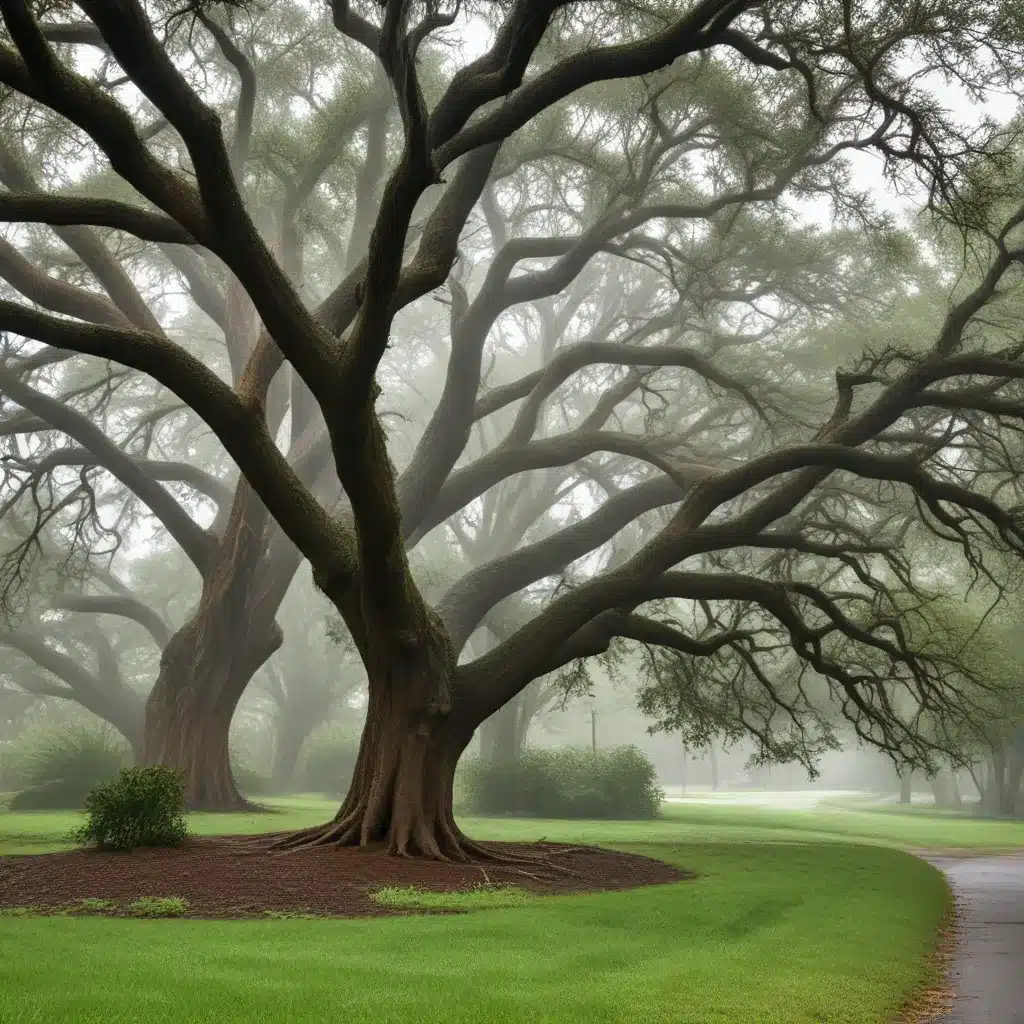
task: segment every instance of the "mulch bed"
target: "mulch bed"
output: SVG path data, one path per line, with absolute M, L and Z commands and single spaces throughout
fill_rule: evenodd
M 513 885 L 542 895 L 618 890 L 680 881 L 694 876 L 663 862 L 634 854 L 591 847 L 544 844 L 492 844 L 497 851 L 544 858 L 567 873 L 530 869 L 530 878 L 519 868 L 494 864 L 460 865 L 385 856 L 383 850 L 324 847 L 283 854 L 241 845 L 257 837 L 191 839 L 177 849 L 140 849 L 125 854 L 82 850 L 47 854 L 0 857 L 0 910 L 22 908 L 55 911 L 68 908 L 83 899 L 107 899 L 121 906 L 142 897 L 181 897 L 189 902 L 188 918 L 253 918 L 275 913 L 300 913 L 336 917 L 391 916 L 410 912 L 380 906 L 369 894 L 389 885 L 441 892 L 469 890 L 484 885 Z

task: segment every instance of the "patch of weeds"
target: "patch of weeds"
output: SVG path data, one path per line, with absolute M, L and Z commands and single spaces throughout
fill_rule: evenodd
M 414 887 L 386 887 L 371 893 L 370 898 L 375 902 L 388 907 L 400 909 L 449 910 L 463 911 L 507 908 L 525 905 L 536 898 L 530 893 L 520 888 L 508 886 L 482 886 L 470 890 L 450 892 L 436 892 L 418 889 Z
M 45 913 L 44 909 L 38 907 L 26 906 L 24 907 L 8 907 L 0 908 L 0 917 L 23 917 L 40 915 Z
M 116 905 L 113 900 L 97 898 L 82 898 L 69 908 L 69 911 L 85 913 L 99 913 L 116 910 Z
M 263 916 L 273 919 L 284 920 L 319 920 L 325 916 L 305 911 L 288 911 L 264 910 L 262 912 Z
M 179 897 L 142 897 L 127 905 L 126 909 L 132 916 L 149 918 L 182 916 L 188 911 L 189 905 L 186 899 Z

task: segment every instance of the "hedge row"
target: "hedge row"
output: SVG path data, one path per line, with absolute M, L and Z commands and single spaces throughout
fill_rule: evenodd
M 491 763 L 474 756 L 462 758 L 456 780 L 459 809 L 470 814 L 554 818 L 642 819 L 657 816 L 662 798 L 653 764 L 637 747 L 627 746 L 595 751 L 580 748 L 526 749 L 515 763 Z M 16 781 L 19 790 L 9 802 L 10 810 L 77 809 L 85 806 L 88 792 L 113 780 L 130 761 L 130 751 L 120 736 L 107 727 L 71 726 L 27 736 L 6 760 L 9 781 Z M 348 789 L 358 750 L 358 738 L 350 732 L 330 727 L 309 739 L 300 762 L 297 781 L 299 789 L 341 799 Z M 234 771 L 240 790 L 252 796 L 271 792 L 270 779 L 237 764 Z
M 596 751 L 581 748 L 525 749 L 515 762 L 503 764 L 482 761 L 479 757 L 464 759 L 460 766 L 459 786 L 465 811 L 476 814 L 550 818 L 627 819 L 653 818 L 658 814 L 663 796 L 657 785 L 655 768 L 646 755 L 633 745 Z

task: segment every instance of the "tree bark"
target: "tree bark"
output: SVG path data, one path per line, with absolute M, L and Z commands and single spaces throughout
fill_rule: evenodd
M 451 719 L 424 723 L 420 707 L 384 696 L 370 697 L 366 723 L 349 793 L 335 821 L 348 832 L 346 842 L 361 845 L 384 843 L 389 853 L 400 855 L 419 855 L 437 859 L 468 860 L 465 840 L 455 824 L 452 808 L 452 791 L 457 762 L 473 734 L 472 724 Z
M 256 625 L 236 633 L 216 627 L 216 619 L 201 610 L 173 636 L 162 654 L 159 674 L 146 705 L 141 761 L 143 765 L 166 765 L 183 771 L 186 781 L 186 806 L 192 810 L 236 811 L 254 809 L 236 787 L 230 763 L 229 736 L 231 722 L 242 693 L 259 667 L 281 644 L 281 634 L 274 624 L 261 629 Z
M 328 844 L 382 848 L 389 854 L 461 862 L 492 858 L 486 849 L 465 837 L 455 823 L 451 802 L 456 764 L 485 715 L 454 687 L 455 659 L 446 635 L 441 629 L 422 633 L 416 643 L 403 645 L 383 655 L 379 647 L 366 657 L 369 681 L 369 696 L 366 719 L 349 791 L 337 815 L 329 824 L 282 836 L 276 845 L 289 849 Z

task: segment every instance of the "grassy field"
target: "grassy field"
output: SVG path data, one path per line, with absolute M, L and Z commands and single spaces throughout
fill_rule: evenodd
M 563 898 L 463 916 L 361 921 L 201 922 L 19 919 L 0 921 L 0 943 L 10 950 L 0 963 L 3 1021 L 301 1022 L 337 1018 L 353 1021 L 492 1022 L 779 1022 L 885 1022 L 922 977 L 920 962 L 945 903 L 943 880 L 926 866 L 899 852 L 846 845 L 696 845 L 645 848 L 702 872 L 698 881 L 628 893 Z
M 724 800 L 715 804 L 665 804 L 660 820 L 616 823 L 501 819 L 460 819 L 467 833 L 490 839 L 529 840 L 547 836 L 565 841 L 627 845 L 652 843 L 671 844 L 694 842 L 855 842 L 914 849 L 949 849 L 980 852 L 1024 849 L 1024 821 L 982 819 L 968 813 L 938 811 L 927 807 L 902 808 L 831 805 L 811 810 L 776 810 L 747 806 L 731 806 Z M 313 795 L 267 800 L 273 814 L 194 814 L 191 827 L 199 834 L 243 834 L 299 828 L 325 821 L 337 810 L 337 802 Z M 0 855 L 31 853 L 67 848 L 66 835 L 83 817 L 73 812 L 0 813 Z
M 0 917 L 0 1022 L 313 1022 L 330 1017 L 359 1022 L 635 1022 L 794 1024 L 885 1024 L 914 989 L 930 980 L 923 962 L 948 903 L 947 887 L 938 872 L 894 846 L 979 849 L 1024 846 L 1024 825 L 910 811 L 900 814 L 830 808 L 809 812 L 771 812 L 750 808 L 671 805 L 659 822 L 623 823 L 470 820 L 466 831 L 482 838 L 582 841 L 619 845 L 698 871 L 697 880 L 625 893 L 512 901 L 512 906 L 457 916 L 352 921 L 292 920 L 217 922 Z M 274 801 L 279 813 L 255 816 L 194 815 L 194 831 L 209 834 L 283 829 L 323 820 L 334 806 L 314 797 Z M 73 814 L 0 814 L 0 853 L 52 850 L 77 819 Z

